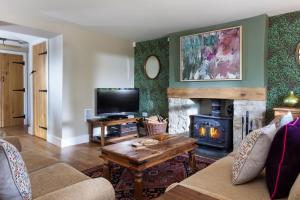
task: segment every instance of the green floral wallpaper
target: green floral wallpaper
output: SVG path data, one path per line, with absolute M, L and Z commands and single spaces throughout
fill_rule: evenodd
M 267 114 L 267 119 L 272 119 L 273 113 L 271 108 L 282 105 L 283 98 L 287 95 L 290 90 L 294 90 L 297 95 L 300 96 L 300 66 L 296 64 L 295 51 L 298 42 L 300 42 L 300 11 L 295 12 L 271 17 L 269 19 L 268 42 L 267 74 L 268 86 Z
M 167 89 L 169 85 L 169 45 L 168 38 L 161 38 L 159 39 L 141 42 L 136 43 L 134 55 L 135 67 L 135 72 L 134 83 L 136 88 L 140 88 L 140 112 L 146 112 L 150 115 L 155 114 L 159 114 L 165 117 L 169 116 L 168 115 L 168 108 Z M 144 64 L 148 56 L 155 55 L 159 58 L 161 65 L 161 69 L 159 74 L 157 78 L 153 80 L 149 79 L 146 75 L 144 71 Z

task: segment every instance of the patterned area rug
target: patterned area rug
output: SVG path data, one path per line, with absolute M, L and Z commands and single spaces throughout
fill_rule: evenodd
M 180 156 L 144 171 L 143 178 L 143 193 L 144 199 L 151 199 L 156 198 L 162 194 L 163 194 L 166 188 L 173 183 L 182 181 L 184 179 L 192 175 L 191 170 L 188 163 L 188 155 L 184 155 Z M 123 200 L 129 200 L 133 199 L 134 183 L 134 177 L 132 173 L 128 170 L 116 164 L 113 164 L 111 169 L 112 173 L 112 183 L 116 192 L 116 199 Z M 83 171 L 83 173 L 92 178 L 103 177 L 103 166 L 96 166 L 96 167 Z M 196 156 L 196 164 L 198 171 L 205 168 L 215 161 L 215 160 L 198 156 Z

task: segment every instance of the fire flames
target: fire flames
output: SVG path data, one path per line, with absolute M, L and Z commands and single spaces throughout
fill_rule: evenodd
M 220 133 L 218 129 L 213 127 L 211 127 L 210 130 L 210 137 L 214 139 L 216 139 L 220 137 Z
M 202 127 L 201 126 L 199 130 L 199 134 L 201 137 L 205 137 L 206 135 L 206 128 Z
M 201 137 L 205 137 L 207 136 L 211 138 L 212 139 L 218 139 L 221 135 L 218 129 L 219 128 L 211 127 L 209 129 L 209 133 L 207 133 L 207 129 L 204 127 L 200 127 L 198 131 L 199 131 L 199 136 Z

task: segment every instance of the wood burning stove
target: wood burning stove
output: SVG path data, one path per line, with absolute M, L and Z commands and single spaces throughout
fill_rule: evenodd
M 191 125 L 190 129 L 191 133 L 191 137 L 195 138 L 198 140 L 198 144 L 201 146 L 211 147 L 219 150 L 229 152 L 232 150 L 233 144 L 233 134 L 232 121 L 233 121 L 231 117 L 221 117 L 205 115 L 192 115 L 190 116 L 191 120 Z
M 212 157 L 221 157 L 227 154 L 232 151 L 233 147 L 233 118 L 228 116 L 221 116 L 221 111 L 220 100 L 212 100 L 212 110 L 211 115 L 191 115 L 190 118 L 191 123 L 190 126 L 190 136 L 198 140 L 200 154 L 205 154 L 212 155 Z

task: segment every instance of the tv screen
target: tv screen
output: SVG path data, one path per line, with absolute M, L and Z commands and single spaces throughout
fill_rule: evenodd
M 139 89 L 134 88 L 132 89 L 130 88 L 122 89 L 98 88 L 96 90 L 96 115 L 107 114 L 133 113 L 137 113 L 139 110 Z

